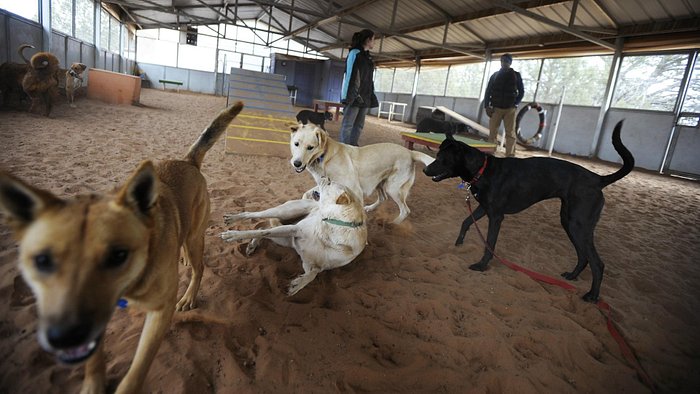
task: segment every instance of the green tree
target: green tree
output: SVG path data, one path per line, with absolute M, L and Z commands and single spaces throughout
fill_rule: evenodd
M 538 101 L 555 104 L 559 102 L 563 89 L 566 88 L 564 104 L 577 105 L 598 106 L 602 105 L 603 97 L 612 59 L 612 56 L 589 56 L 585 57 L 554 59 L 545 59 L 541 78 L 541 82 L 538 92 Z
M 613 97 L 613 107 L 669 111 L 673 110 L 679 91 L 681 82 L 688 59 L 688 55 L 684 54 L 668 55 L 628 56 L 623 58 L 617 83 Z

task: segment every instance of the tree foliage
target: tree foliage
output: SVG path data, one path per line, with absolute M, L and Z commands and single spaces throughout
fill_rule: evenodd
M 668 111 L 673 110 L 688 59 L 688 54 L 675 54 L 673 55 L 634 56 L 627 56 L 623 58 L 613 99 L 612 106 L 616 107 Z

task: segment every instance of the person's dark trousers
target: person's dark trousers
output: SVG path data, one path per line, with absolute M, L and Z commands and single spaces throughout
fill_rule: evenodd
M 370 108 L 351 106 L 346 106 L 343 113 L 343 117 L 340 129 L 340 142 L 351 145 L 358 146 L 359 138 L 364 126 L 366 116 Z

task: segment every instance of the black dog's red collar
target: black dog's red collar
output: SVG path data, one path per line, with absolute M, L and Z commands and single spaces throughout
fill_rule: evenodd
M 472 179 L 472 180 L 468 182 L 471 185 L 475 184 L 480 179 L 484 172 L 487 165 L 488 157 L 489 156 L 484 156 L 484 160 L 483 164 L 477 173 Z

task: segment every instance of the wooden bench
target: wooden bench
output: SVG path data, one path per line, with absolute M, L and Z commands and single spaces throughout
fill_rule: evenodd
M 315 99 L 313 100 L 314 108 L 314 112 L 318 112 L 319 107 L 323 107 L 324 111 L 326 111 L 334 107 L 335 109 L 334 117 L 333 121 L 338 121 L 339 117 L 339 113 L 340 109 L 345 106 L 339 102 L 328 101 L 324 100 Z
M 436 133 L 401 132 L 401 137 L 404 141 L 404 146 L 412 151 L 414 144 L 424 145 L 430 148 L 439 149 L 439 147 L 442 142 L 446 138 L 446 134 Z M 465 143 L 468 145 L 478 149 L 483 152 L 490 153 L 494 153 L 496 149 L 496 144 L 483 141 L 455 135 L 453 137 L 457 140 Z
M 166 84 L 170 84 L 175 85 L 177 86 L 177 90 L 179 93 L 180 86 L 184 85 L 182 84 L 184 83 L 180 81 L 168 80 L 160 79 L 159 82 L 160 83 L 163 85 L 163 90 L 165 90 Z

